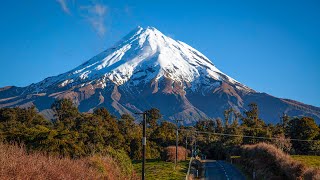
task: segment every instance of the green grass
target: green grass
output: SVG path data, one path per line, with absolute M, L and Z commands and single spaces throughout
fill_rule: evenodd
M 229 158 L 234 159 L 238 159 L 242 157 L 240 156 L 232 156 Z
M 302 163 L 309 167 L 318 167 L 319 169 L 320 165 L 320 156 L 315 156 L 299 155 L 292 155 L 293 159 L 294 159 L 301 162 Z
M 146 179 L 159 179 L 163 180 L 168 179 L 184 179 L 186 175 L 188 169 L 188 165 L 189 161 L 183 161 L 178 163 L 176 170 L 174 170 L 174 163 L 170 162 L 166 162 L 159 160 L 147 160 L 146 165 Z M 136 172 L 140 177 L 141 175 L 141 171 L 142 165 L 141 161 L 133 161 L 133 165 Z

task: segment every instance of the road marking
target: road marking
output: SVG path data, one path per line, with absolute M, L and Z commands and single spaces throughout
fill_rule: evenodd
M 223 161 L 209 160 L 206 160 L 204 161 L 205 165 L 204 164 L 205 172 L 205 178 L 202 178 L 202 180 L 207 180 L 211 178 L 214 179 L 216 176 L 221 178 L 225 177 L 226 180 L 230 180 L 234 178 L 237 179 L 242 179 L 244 180 L 245 178 L 233 165 L 229 165 L 227 162 Z M 212 164 L 206 164 L 208 163 L 214 163 Z M 211 173 L 211 171 L 213 172 L 215 173 Z M 216 172 L 217 171 L 219 172 Z M 224 175 L 223 174 L 224 172 Z M 239 173 L 241 174 L 238 174 Z
M 225 174 L 226 179 L 229 180 L 229 176 L 228 176 L 226 171 L 224 167 L 225 166 L 223 166 L 217 161 L 216 161 L 218 165 L 219 163 L 219 167 L 220 165 L 223 170 Z
M 208 177 L 208 171 L 209 170 L 205 169 L 205 177 Z

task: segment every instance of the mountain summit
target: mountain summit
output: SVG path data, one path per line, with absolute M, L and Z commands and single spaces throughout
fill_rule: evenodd
M 186 123 L 190 123 L 201 118 L 211 118 L 222 117 L 224 109 L 233 108 L 243 112 L 250 102 L 255 102 L 262 108 L 261 115 L 268 122 L 274 122 L 278 120 L 279 114 L 286 113 L 290 115 L 308 115 L 320 120 L 320 108 L 307 105 L 290 100 L 276 98 L 264 93 L 259 93 L 235 80 L 222 72 L 204 55 L 187 44 L 168 37 L 155 28 L 151 27 L 144 28 L 138 27 L 110 48 L 70 71 L 59 75 L 47 78 L 40 82 L 26 87 L 6 87 L 0 89 L 0 107 L 27 106 L 35 105 L 44 115 L 51 115 L 50 106 L 55 99 L 66 98 L 71 98 L 81 111 L 92 111 L 98 107 L 105 107 L 113 113 L 118 114 L 128 113 L 133 115 L 133 112 L 140 111 L 154 107 L 158 108 L 168 119 L 179 118 L 185 119 Z
M 92 81 L 98 81 L 104 88 L 106 85 L 106 81 L 111 81 L 117 85 L 120 86 L 130 81 L 129 85 L 136 85 L 142 82 L 147 83 L 151 81 L 158 81 L 164 78 L 168 78 L 175 82 L 179 82 L 183 84 L 190 83 L 194 86 L 199 85 L 199 83 L 205 83 L 209 86 L 211 84 L 205 82 L 209 79 L 227 82 L 238 85 L 238 88 L 250 90 L 216 68 L 210 60 L 197 50 L 186 44 L 180 41 L 176 41 L 166 36 L 153 27 L 142 28 L 138 27 L 130 33 L 114 46 L 101 53 L 78 67 L 68 72 L 55 77 L 51 77 L 44 80 L 34 86 L 35 90 L 40 92 L 53 85 L 57 85 L 62 88 L 69 85 L 73 86 L 76 84 L 86 83 Z

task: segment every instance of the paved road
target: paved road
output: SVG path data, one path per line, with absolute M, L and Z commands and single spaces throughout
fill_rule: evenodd
M 205 176 L 204 180 L 244 180 L 246 179 L 240 171 L 235 167 L 231 164 L 224 161 L 209 160 L 205 160 L 204 163 L 205 172 Z

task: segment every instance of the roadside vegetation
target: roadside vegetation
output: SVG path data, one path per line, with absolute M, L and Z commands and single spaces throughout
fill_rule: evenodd
M 130 115 L 124 114 L 120 117 L 113 116 L 106 108 L 97 108 L 91 113 L 81 113 L 70 100 L 62 99 L 53 103 L 51 108 L 54 114 L 54 119 L 48 120 L 38 113 L 35 107 L 25 108 L 0 108 L 0 142 L 7 144 L 14 144 L 18 146 L 23 146 L 28 155 L 40 153 L 48 157 L 65 158 L 72 160 L 83 160 L 91 157 L 112 158 L 116 163 L 124 176 L 133 178 L 135 173 L 139 173 L 139 169 L 134 171 L 131 161 L 142 160 L 141 149 L 142 125 Z M 293 155 L 317 155 L 320 151 L 320 128 L 311 117 L 290 117 L 283 115 L 278 124 L 266 124 L 264 120 L 259 117 L 259 110 L 257 105 L 253 103 L 248 106 L 248 111 L 241 113 L 233 109 L 227 109 L 224 113 L 224 119 L 202 119 L 192 126 L 179 126 L 178 144 L 187 148 L 189 153 L 208 158 L 222 160 L 230 159 L 231 156 L 241 156 L 242 145 L 252 145 L 264 142 L 273 145 L 284 152 Z M 148 109 L 147 128 L 147 141 L 146 153 L 147 159 L 161 159 L 164 168 L 169 167 L 171 162 L 163 162 L 174 160 L 175 151 L 176 133 L 176 125 L 168 121 L 160 121 L 162 115 L 158 109 Z M 185 160 L 185 148 L 179 148 L 179 155 L 178 160 Z M 110 169 L 99 168 L 105 173 L 111 173 Z M 96 160 L 97 168 L 101 164 L 101 160 Z M 171 173 L 183 173 L 179 170 Z M 311 158 L 305 160 L 311 163 Z M 5 167 L 9 162 L 4 162 Z M 157 166 L 151 162 L 151 166 Z M 154 172 L 151 168 L 150 172 Z
M 146 165 L 146 179 L 162 180 L 177 179 L 185 179 L 188 168 L 188 165 L 189 161 L 182 161 L 178 162 L 176 169 L 175 166 L 174 162 L 168 162 L 161 160 L 147 160 Z M 141 169 L 142 165 L 141 161 L 134 161 L 133 164 L 136 171 L 139 177 L 141 177 Z
M 48 179 L 139 179 L 133 174 L 125 173 L 128 169 L 121 166 L 121 162 L 117 159 L 109 155 L 99 156 L 97 155 L 89 157 L 77 159 L 72 159 L 65 157 L 64 158 L 53 156 L 38 152 L 28 153 L 25 148 L 17 145 L 7 145 L 0 143 L 0 164 L 1 162 L 0 175 L 1 179 L 37 179 L 41 180 Z M 130 172 L 134 172 L 132 168 Z
M 242 152 L 241 153 L 241 163 L 245 168 L 247 172 L 254 172 L 259 180 L 261 178 L 270 179 L 313 179 L 320 179 L 320 169 L 314 169 L 306 166 L 302 163 L 293 159 L 291 156 L 285 153 L 273 145 L 264 143 L 260 143 L 255 145 L 245 145 L 241 147 Z

